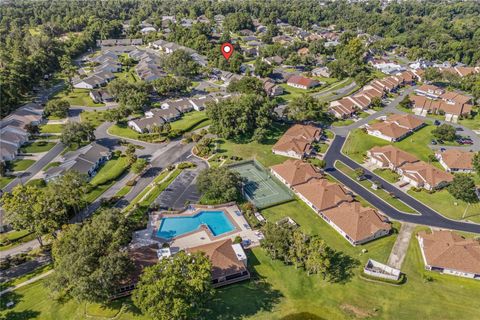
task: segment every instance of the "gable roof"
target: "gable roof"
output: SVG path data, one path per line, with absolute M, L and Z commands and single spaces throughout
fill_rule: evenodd
M 437 155 L 450 169 L 462 169 L 473 170 L 473 158 L 475 154 L 474 152 L 470 152 L 458 149 L 448 149 L 443 152 L 438 152 Z
M 386 165 L 392 164 L 395 167 L 399 167 L 406 163 L 413 163 L 419 161 L 416 157 L 406 152 L 391 145 L 384 146 L 376 146 L 370 149 L 369 151 L 372 157 L 380 161 Z
M 314 166 L 309 163 L 299 160 L 289 159 L 283 163 L 271 167 L 271 169 L 283 178 L 289 185 L 294 186 L 300 184 L 305 183 L 313 179 L 319 179 L 323 177 L 323 176 Z
M 324 211 L 323 214 L 328 217 L 331 221 L 341 229 L 354 241 L 360 241 L 370 237 L 380 230 L 390 230 L 391 226 L 375 209 L 364 207 L 358 202 L 354 201 L 355 202 L 345 202 L 340 204 L 340 205 Z
M 384 121 L 383 122 L 373 123 L 375 124 L 368 125 L 367 130 L 370 131 L 377 131 L 381 133 L 382 135 L 395 139 L 397 139 L 405 135 L 409 132 L 409 129 L 400 126 L 395 123 L 392 123 Z
M 354 200 L 352 196 L 346 191 L 342 185 L 335 183 L 330 182 L 326 179 L 315 179 L 303 184 L 298 185 L 294 187 L 295 191 L 299 193 L 311 203 L 319 210 L 322 211 L 336 206 L 343 202 L 350 202 Z
M 424 231 L 419 232 L 418 235 L 423 241 L 423 248 L 425 259 L 428 265 L 432 266 L 445 268 L 472 273 L 480 274 L 480 242 L 473 239 L 467 239 L 460 235 L 454 232 L 445 230 L 433 231 L 431 233 Z
M 424 124 L 422 120 L 417 118 L 412 115 L 408 114 L 393 114 L 389 116 L 388 116 L 386 120 L 388 122 L 392 122 L 397 124 L 402 127 L 406 128 L 410 130 L 414 130 L 418 128 Z
M 288 78 L 287 83 L 291 83 L 303 86 L 310 87 L 318 84 L 319 83 L 315 80 L 301 76 L 297 75 L 293 75 Z
M 422 161 L 419 161 L 414 163 L 408 163 L 402 166 L 401 167 L 404 176 L 423 184 L 423 183 L 427 183 L 431 186 L 434 187 L 438 185 L 443 182 L 451 182 L 453 179 L 453 175 L 449 173 L 443 171 L 432 165 Z

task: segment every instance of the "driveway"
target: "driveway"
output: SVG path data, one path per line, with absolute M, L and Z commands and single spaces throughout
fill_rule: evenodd
M 183 170 L 180 174 L 170 185 L 165 191 L 163 191 L 155 201 L 159 206 L 166 208 L 172 208 L 176 209 L 183 208 L 187 202 L 192 203 L 197 203 L 201 196 L 196 187 L 196 179 L 200 171 L 205 170 L 208 166 L 206 162 L 191 155 L 187 160 L 194 163 L 197 165 L 194 169 L 189 169 Z

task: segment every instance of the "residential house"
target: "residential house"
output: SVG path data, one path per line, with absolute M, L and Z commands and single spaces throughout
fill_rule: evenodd
M 423 121 L 411 115 L 405 114 L 394 114 L 387 117 L 384 121 L 372 124 L 367 125 L 366 128 L 368 134 L 391 142 L 399 141 L 407 136 L 425 125 Z
M 91 98 L 93 102 L 98 103 L 110 102 L 113 101 L 113 97 L 105 90 L 92 90 L 88 93 Z
M 189 100 L 192 104 L 194 109 L 197 111 L 201 111 L 205 109 L 208 102 L 216 102 L 216 99 L 210 96 L 204 96 L 202 97 L 190 99 Z
M 89 89 L 99 88 L 101 86 L 105 85 L 109 82 L 115 78 L 114 74 L 108 71 L 101 71 L 93 74 L 85 78 L 75 80 L 73 83 L 74 88 Z
M 287 85 L 293 87 L 305 90 L 310 89 L 319 85 L 320 83 L 317 81 L 312 79 L 297 75 L 293 75 L 288 78 Z
M 336 118 L 340 119 L 344 119 L 352 117 L 356 112 L 358 107 L 357 106 L 354 101 L 354 100 L 349 97 L 345 97 L 339 100 L 333 101 L 330 103 L 329 112 L 333 114 Z
M 417 162 L 419 160 L 416 157 L 406 152 L 391 145 L 384 146 L 376 146 L 367 151 L 367 155 L 370 163 L 375 165 L 381 168 L 387 168 L 393 171 L 397 171 L 398 168 L 406 164 L 413 163 Z
M 204 252 L 208 256 L 212 264 L 211 276 L 212 278 L 212 286 L 215 288 L 246 280 L 250 278 L 250 274 L 247 268 L 247 257 L 241 245 L 242 244 L 234 244 L 230 238 L 223 240 L 186 249 L 187 253 Z
M 163 118 L 166 122 L 171 122 L 180 119 L 180 118 L 182 114 L 178 110 L 173 107 L 169 107 L 165 108 L 158 108 L 150 109 L 149 111 L 145 112 L 145 116 L 148 117 L 159 117 Z
M 460 117 L 469 115 L 473 111 L 473 106 L 469 104 L 470 98 L 466 96 L 451 92 L 446 92 L 434 99 L 419 95 L 411 95 L 410 99 L 412 102 L 412 109 L 415 114 L 425 116 L 428 114 L 441 114 L 445 115 L 445 121 L 448 121 L 456 123 Z
M 390 233 L 392 227 L 387 218 L 379 214 L 377 210 L 369 207 L 364 207 L 357 201 L 351 202 L 343 202 L 336 206 L 322 212 L 323 218 L 338 232 L 348 241 L 354 246 L 362 244 L 387 235 Z
M 468 239 L 452 231 L 442 230 L 437 231 L 421 231 L 416 235 L 420 246 L 425 267 L 428 270 L 439 272 L 445 274 L 458 276 L 480 280 L 480 241 L 473 239 Z
M 309 54 L 309 49 L 310 48 L 304 47 L 302 48 L 301 48 L 297 50 L 297 54 L 301 56 L 304 56 Z
M 263 58 L 261 59 L 267 63 L 267 64 L 272 65 L 281 65 L 284 59 L 279 56 L 273 56 L 271 57 Z
M 326 78 L 330 77 L 331 74 L 328 68 L 329 67 L 316 67 L 318 68 L 314 68 L 311 72 L 313 76 L 322 77 L 326 77 Z
M 306 183 L 313 180 L 323 178 L 323 174 L 311 164 L 300 160 L 289 159 L 281 164 L 275 165 L 270 168 L 273 175 L 276 177 L 286 185 L 291 188 L 297 186 L 297 185 Z
M 416 94 L 427 97 L 432 99 L 436 99 L 440 97 L 440 95 L 446 92 L 443 89 L 433 85 L 424 84 L 414 90 Z
M 442 152 L 440 151 L 435 154 L 435 155 L 439 162 L 445 169 L 448 172 L 459 172 L 470 173 L 474 171 L 473 160 L 475 153 L 459 149 L 448 149 Z
M 423 188 L 427 190 L 431 190 L 440 189 L 444 187 L 450 183 L 453 179 L 453 175 L 447 172 L 445 172 L 430 164 L 426 163 L 422 161 L 411 163 L 407 163 L 403 165 L 397 169 L 398 173 L 402 176 L 401 180 L 408 183 L 412 186 L 416 188 Z
M 330 182 L 326 179 L 313 179 L 306 183 L 294 186 L 293 189 L 296 194 L 309 206 L 316 212 L 320 214 L 324 219 L 323 212 L 327 210 L 335 207 L 345 202 L 352 202 L 354 199 L 350 192 L 346 190 L 343 186 L 337 183 Z
M 152 116 L 154 117 L 146 117 L 134 119 L 128 121 L 128 126 L 134 130 L 140 133 L 145 133 L 152 132 L 154 128 L 156 128 L 160 127 L 167 122 L 163 118 L 156 116 Z
M 68 152 L 62 157 L 62 162 L 59 166 L 50 168 L 45 173 L 45 180 L 48 181 L 57 177 L 68 171 L 75 171 L 81 174 L 85 174 L 90 178 L 96 175 L 98 168 L 105 162 L 111 158 L 111 152 L 109 149 L 94 142 L 75 151 Z
M 306 125 L 296 124 L 289 128 L 271 149 L 273 153 L 289 157 L 300 159 L 307 157 L 313 153 L 313 143 L 320 140 L 322 132 L 321 129 L 311 125 Z
M 278 96 L 283 94 L 283 92 L 284 92 L 282 87 L 276 84 L 271 80 L 270 79 L 266 79 L 265 81 L 264 79 L 263 85 L 264 89 L 268 96 L 273 97 Z
M 164 101 L 161 105 L 162 109 L 172 108 L 177 110 L 181 113 L 185 113 L 194 110 L 194 108 L 191 102 L 187 99 L 180 99 L 178 100 L 170 100 Z

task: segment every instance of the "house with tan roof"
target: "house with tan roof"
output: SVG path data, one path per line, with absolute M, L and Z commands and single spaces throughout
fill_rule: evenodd
M 425 123 L 411 115 L 405 114 L 394 114 L 387 117 L 384 121 L 371 124 L 367 125 L 366 128 L 368 134 L 391 142 L 399 141 L 406 137 L 414 131 L 417 130 L 425 125 Z
M 330 103 L 329 112 L 333 114 L 336 118 L 343 119 L 351 117 L 354 113 L 356 113 L 358 107 L 356 103 L 349 97 L 345 97 L 339 100 L 333 101 Z
M 295 124 L 294 126 L 290 127 L 272 148 L 272 152 L 276 154 L 299 159 L 302 159 L 312 154 L 313 150 L 312 144 L 320 140 L 322 132 L 321 129 L 312 125 L 307 125 Z
M 417 237 L 426 269 L 446 274 L 458 276 L 480 280 L 480 243 L 478 240 L 468 239 L 454 232 L 445 230 L 427 232 L 423 230 L 417 234 Z
M 443 89 L 434 85 L 424 84 L 414 90 L 416 94 L 428 97 L 434 99 L 438 98 L 441 95 L 446 91 Z
M 391 225 L 385 217 L 381 215 L 373 208 L 363 207 L 359 202 L 356 201 L 352 202 L 344 202 L 337 206 L 322 212 L 325 220 L 338 232 L 353 245 L 359 245 L 389 234 L 391 230 Z
M 473 163 L 473 159 L 475 154 L 474 152 L 470 152 L 459 149 L 448 149 L 443 152 L 438 151 L 435 155 L 439 162 L 445 169 L 448 172 L 461 172 L 470 173 L 474 171 Z
M 447 172 L 445 172 L 432 165 L 422 161 L 412 163 L 408 163 L 398 168 L 398 172 L 402 177 L 402 181 L 408 183 L 414 187 L 419 188 L 423 188 L 427 190 L 433 190 L 442 188 L 449 184 L 453 179 L 453 175 Z
M 300 160 L 289 159 L 281 164 L 275 165 L 270 168 L 273 175 L 286 185 L 291 188 L 297 185 L 306 183 L 313 180 L 317 179 L 321 179 L 323 177 L 322 173 L 311 164 Z
M 385 146 L 376 146 L 367 151 L 367 155 L 370 163 L 375 165 L 381 168 L 387 168 L 393 171 L 397 171 L 398 168 L 408 163 L 414 163 L 419 161 L 416 157 L 406 152 L 391 145 L 387 145 Z
M 233 244 L 231 238 L 219 241 L 210 243 L 186 249 L 187 253 L 203 252 L 208 256 L 212 264 L 212 268 L 211 272 L 212 278 L 212 283 L 213 287 L 219 287 L 230 284 L 249 279 L 250 278 L 250 274 L 247 268 L 247 257 L 241 245 L 242 244 Z
M 341 184 L 329 182 L 327 179 L 316 179 L 293 187 L 294 192 L 308 205 L 316 212 L 319 213 L 337 206 L 343 202 L 352 202 L 354 199 L 350 192 L 345 189 Z
M 446 100 L 438 99 L 432 99 L 424 96 L 416 95 L 411 95 L 410 99 L 412 102 L 412 110 L 416 115 L 427 116 L 427 114 L 445 114 L 445 121 L 453 122 L 456 123 L 460 117 L 469 115 L 472 112 L 473 106 L 467 103 L 463 103 L 463 101 L 470 101 L 470 98 L 466 96 L 459 96 L 455 94 L 451 95 L 446 93 L 444 96 Z M 454 97 L 459 97 L 457 102 Z

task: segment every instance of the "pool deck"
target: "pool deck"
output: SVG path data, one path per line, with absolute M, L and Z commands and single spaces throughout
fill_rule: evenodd
M 171 214 L 167 214 L 164 212 L 154 212 L 150 214 L 147 229 L 141 230 L 134 233 L 131 246 L 142 246 L 154 243 L 163 243 L 168 242 L 171 248 L 180 250 L 194 247 L 229 238 L 233 240 L 236 236 L 240 236 L 244 240 L 250 240 L 250 247 L 259 246 L 259 242 L 258 231 L 252 230 L 243 215 L 237 215 L 236 212 L 242 212 L 236 204 L 221 206 L 195 206 L 179 213 Z M 192 216 L 202 211 L 210 211 L 208 210 L 223 211 L 227 217 L 235 227 L 235 230 L 215 237 L 206 226 L 201 226 L 198 230 L 176 237 L 169 241 L 155 236 L 163 217 Z

